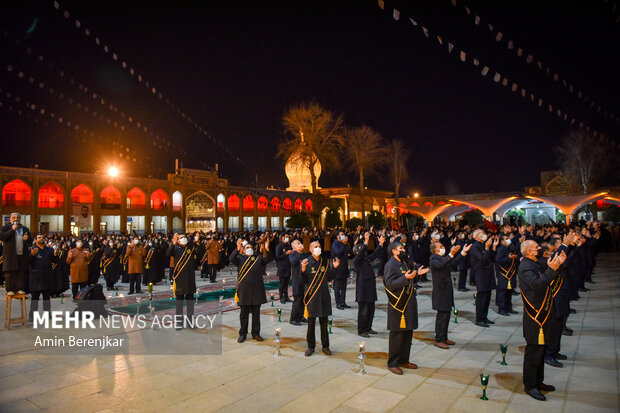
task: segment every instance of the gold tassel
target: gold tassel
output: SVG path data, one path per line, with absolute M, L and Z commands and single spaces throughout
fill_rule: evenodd
M 404 316 L 404 312 L 401 316 L 400 324 L 400 328 L 404 329 L 405 327 L 406 329 L 406 321 Z
M 542 327 L 541 327 L 539 331 L 538 342 L 539 345 L 543 345 L 545 344 L 544 335 Z
M 508 280 L 507 290 L 508 288 L 509 290 L 512 289 L 511 282 L 512 281 Z
M 148 264 L 146 264 L 145 268 L 148 269 L 150 268 Z
M 176 297 L 176 292 L 177 288 L 176 285 L 176 281 L 173 281 L 173 293 Z
M 238 291 L 235 291 L 235 295 L 234 297 L 235 303 L 239 304 L 237 303 L 239 303 L 239 298 L 237 292 Z
M 304 311 L 304 318 L 308 319 L 309 317 L 309 313 L 307 305 L 306 304 Z

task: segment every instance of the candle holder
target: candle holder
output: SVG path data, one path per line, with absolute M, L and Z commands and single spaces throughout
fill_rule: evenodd
M 218 303 L 220 316 L 222 314 L 223 310 L 223 295 L 220 295 L 219 298 Z
M 474 300 L 475 299 L 477 299 L 477 295 L 475 292 L 473 295 Z
M 150 293 L 154 292 L 153 291 L 153 285 L 155 285 L 151 282 L 149 282 L 147 287 L 147 291 Z
M 64 300 L 64 293 L 61 293 L 60 296 L 61 299 L 60 304 L 63 304 Z
M 271 293 L 270 296 L 271 306 L 273 309 L 274 305 L 274 299 L 275 301 L 274 293 Z
M 482 373 L 481 375 L 480 373 L 481 383 L 483 391 L 482 397 L 479 399 L 487 401 L 488 399 L 486 395 L 486 391 L 489 381 L 489 375 L 484 373 Z
M 502 344 L 501 343 L 500 348 L 502 355 L 502 360 L 501 365 L 507 365 L 506 361 L 506 357 L 507 349 L 508 348 L 507 344 Z
M 170 286 L 170 290 L 171 298 L 173 299 L 175 298 L 174 289 L 174 285 L 172 285 Z
M 277 308 L 278 320 L 278 322 L 282 322 L 281 321 L 282 308 Z
M 118 296 L 119 294 L 119 287 L 117 287 L 119 286 L 115 287 L 115 296 Z
M 196 288 L 195 297 L 195 302 L 196 306 L 198 304 L 199 296 L 199 291 L 201 290 L 197 289 Z
M 357 356 L 357 358 L 359 361 L 359 365 L 356 374 L 359 375 L 366 375 L 367 373 L 365 369 L 364 361 L 366 357 L 365 352 L 365 341 L 360 341 L 359 343 L 358 341 L 359 352 Z
M 329 293 L 331 296 L 332 290 L 332 283 L 330 283 L 332 282 L 328 283 L 329 289 Z
M 329 333 L 330 334 L 332 334 L 332 327 L 333 321 L 333 317 L 330 316 L 328 319 Z
M 141 297 L 137 297 L 136 300 L 137 305 L 136 310 L 136 315 L 139 315 L 140 313 L 140 306 L 142 298 Z
M 107 294 L 107 299 L 105 307 L 108 311 L 111 307 L 111 302 L 112 294 L 113 293 L 109 292 Z
M 454 323 L 457 324 L 458 324 L 458 313 L 459 313 L 457 309 L 455 307 L 454 312 Z
M 281 342 L 281 328 L 276 326 L 275 331 L 275 337 L 274 341 L 275 345 L 275 351 L 273 355 L 277 357 L 281 356 L 280 346 Z

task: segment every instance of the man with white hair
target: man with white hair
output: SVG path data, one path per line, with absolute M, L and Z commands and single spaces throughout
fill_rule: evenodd
M 488 319 L 488 313 L 491 295 L 491 291 L 496 288 L 493 261 L 494 253 L 491 249 L 492 244 L 496 248 L 499 242 L 497 239 L 493 242 L 493 238 L 488 237 L 484 230 L 478 229 L 472 234 L 475 241 L 470 251 L 470 257 L 471 271 L 474 278 L 477 291 L 476 298 L 476 325 L 483 327 L 487 327 L 495 322 Z
M 23 294 L 27 288 L 26 285 L 26 275 L 29 271 L 29 249 L 32 244 L 32 238 L 29 229 L 21 224 L 21 214 L 15 212 L 10 214 L 10 223 L 2 227 L 0 234 L 0 239 L 3 243 L 3 256 L 2 271 L 6 281 L 5 283 L 7 295 L 14 295 L 14 293 Z

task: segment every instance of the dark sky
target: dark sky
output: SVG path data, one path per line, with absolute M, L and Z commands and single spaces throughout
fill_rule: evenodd
M 571 126 L 547 111 L 548 102 L 616 140 L 620 123 L 604 117 L 537 68 L 537 58 L 610 112 L 620 117 L 619 10 L 612 12 L 612 1 L 506 1 L 489 3 L 442 0 L 388 2 L 382 11 L 375 0 L 250 2 L 220 1 L 189 2 L 117 1 L 60 1 L 60 10 L 54 8 L 53 1 L 4 3 L 0 10 L 2 32 L 0 62 L 0 136 L 4 146 L 1 164 L 76 171 L 101 170 L 107 162 L 114 162 L 112 151 L 124 151 L 123 168 L 129 175 L 163 177 L 173 170 L 175 156 L 182 158 L 185 167 L 204 168 L 219 163 L 222 174 L 238 185 L 252 185 L 257 172 L 260 186 L 287 186 L 282 160 L 275 158 L 276 147 L 283 136 L 281 117 L 291 105 L 310 99 L 343 116 L 349 126 L 370 125 L 386 137 L 403 139 L 413 152 L 404 192 L 419 190 L 422 194 L 522 190 L 523 186 L 539 184 L 539 171 L 557 168 L 552 149 Z M 322 175 L 320 186 L 356 184 L 356 175 L 347 171 Z M 513 80 L 546 102 L 542 109 L 509 89 Z M 369 186 L 390 190 L 393 184 L 380 175 L 369 178 Z M 194 122 L 243 162 L 243 166 L 193 126 Z M 471 62 L 473 56 L 493 69 L 485 78 Z M 516 56 L 517 45 L 535 56 L 533 65 Z M 511 81 L 507 88 L 490 80 L 496 70 Z M 436 41 L 436 34 L 456 45 L 451 55 Z M 409 16 L 430 29 L 429 39 L 410 23 Z M 163 99 L 167 98 L 193 120 L 188 123 Z M 145 79 L 164 95 L 162 100 L 144 87 Z M 133 76 L 118 63 L 124 59 L 137 73 Z M 393 6 L 402 11 L 400 22 L 392 18 Z M 461 49 L 468 53 L 466 64 L 457 59 Z M 472 25 L 474 13 L 481 15 L 481 26 Z M 494 41 L 498 29 L 505 34 L 501 42 Z M 508 39 L 515 41 L 515 50 L 507 50 Z M 471 8 L 472 16 L 465 14 L 463 4 Z M 101 46 L 95 45 L 94 36 L 101 38 Z M 118 62 L 113 61 L 112 52 L 118 53 Z

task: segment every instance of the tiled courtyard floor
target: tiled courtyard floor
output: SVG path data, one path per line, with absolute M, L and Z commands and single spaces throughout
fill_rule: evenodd
M 581 294 L 581 300 L 572 306 L 578 311 L 568 321 L 576 334 L 562 339 L 562 352 L 568 356 L 563 368 L 545 367 L 545 383 L 556 385 L 557 391 L 549 393 L 547 402 L 536 402 L 523 392 L 521 369 L 524 345 L 521 326 L 522 308 L 520 296 L 512 298 L 519 315 L 507 317 L 498 316 L 492 301 L 490 317 L 496 325 L 486 329 L 473 325 L 473 292 L 454 294 L 459 313 L 459 324 L 450 323 L 450 338 L 458 343 L 447 351 L 432 346 L 435 312 L 431 309 L 429 281 L 418 294 L 419 323 L 412 349 L 412 360 L 421 367 L 397 377 L 387 371 L 386 297 L 379 280 L 377 309 L 374 326 L 380 335 L 365 339 L 357 336 L 353 284 L 349 286 L 347 302 L 354 308 L 342 311 L 334 309 L 333 333 L 330 337 L 333 357 L 326 357 L 320 351 L 320 344 L 312 357 L 304 357 L 306 325 L 299 327 L 277 322 L 274 308 L 264 304 L 261 316 L 263 343 L 250 340 L 237 344 L 238 310 L 226 312 L 223 317 L 223 354 L 182 356 L 109 355 L 101 356 L 69 355 L 45 355 L 24 345 L 34 333 L 18 326 L 0 332 L 0 412 L 40 411 L 87 412 L 179 411 L 268 412 L 388 412 L 437 411 L 470 412 L 531 412 L 540 409 L 546 412 L 619 412 L 618 343 L 620 296 L 620 255 L 600 254 L 594 276 L 595 284 L 587 285 L 592 290 Z M 358 340 L 365 340 L 367 352 L 367 376 L 356 376 Z M 283 344 L 281 357 L 273 357 L 274 326 L 282 326 Z M 480 372 L 491 374 L 487 401 L 481 401 Z M 177 333 L 193 341 L 204 339 L 200 332 L 185 330 Z M 500 343 L 508 343 L 507 367 L 501 365 Z M 288 321 L 290 307 L 287 303 L 281 319 Z M 154 332 L 146 330 L 132 334 L 143 334 L 145 339 Z M 4 320 L 4 295 L 3 291 L 0 316 Z M 53 309 L 61 308 L 59 299 L 53 299 Z M 65 299 L 63 307 L 71 308 L 70 300 Z

